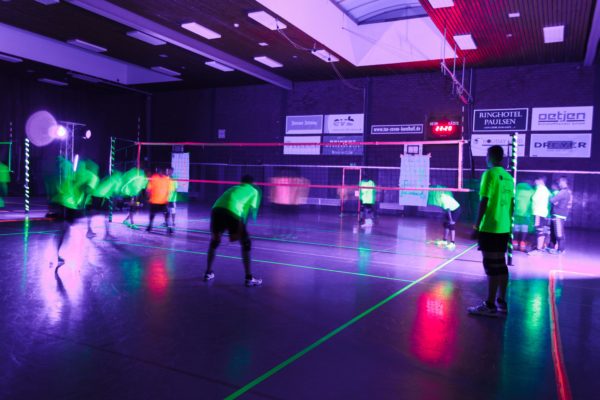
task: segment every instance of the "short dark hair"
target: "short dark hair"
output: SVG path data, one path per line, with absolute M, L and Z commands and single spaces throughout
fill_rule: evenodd
M 241 177 L 241 183 L 253 184 L 254 183 L 254 179 L 252 175 L 247 174 Z
M 496 162 L 500 162 L 503 160 L 504 156 L 504 151 L 502 147 L 498 145 L 494 145 L 494 146 L 489 147 L 487 152 L 489 157 L 494 161 Z

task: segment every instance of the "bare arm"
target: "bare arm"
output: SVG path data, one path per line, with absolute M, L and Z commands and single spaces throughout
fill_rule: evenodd
M 488 202 L 488 198 L 486 197 L 482 197 L 479 207 L 479 210 L 477 220 L 475 225 L 474 228 L 478 230 L 484 215 L 487 209 Z

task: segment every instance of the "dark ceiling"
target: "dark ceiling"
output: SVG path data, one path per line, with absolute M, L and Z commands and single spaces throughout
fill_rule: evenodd
M 458 53 L 466 56 L 468 65 L 477 67 L 583 61 L 595 0 L 455 0 L 454 8 L 432 9 L 428 0 L 419 0 L 441 32 L 446 28 L 451 44 L 453 35 L 471 33 L 479 49 Z M 332 79 L 339 78 L 331 66 L 306 51 L 296 49 L 290 41 L 302 47 L 312 48 L 316 41 L 286 21 L 286 38 L 276 31 L 271 31 L 247 17 L 247 12 L 263 10 L 262 6 L 254 0 L 112 0 L 111 2 L 167 27 L 185 34 L 293 81 Z M 45 6 L 31 0 L 1 0 L 0 5 L 0 22 L 11 25 L 62 41 L 77 38 L 108 48 L 106 55 L 146 67 L 159 65 L 181 72 L 182 82 L 143 86 L 148 90 L 228 86 L 262 83 L 260 80 L 238 71 L 224 73 L 203 65 L 208 59 L 170 44 L 159 46 L 152 46 L 126 36 L 130 28 L 67 3 Z M 344 77 L 359 77 L 438 69 L 439 61 L 371 67 L 355 67 L 342 59 L 336 66 Z M 195 21 L 222 34 L 220 39 L 207 41 L 179 27 L 181 23 Z M 543 26 L 566 25 L 564 43 L 544 44 L 542 33 Z M 284 64 L 284 68 L 270 69 L 254 62 L 253 57 L 266 55 Z M 519 11 L 521 18 L 509 19 L 508 12 Z M 32 69 L 31 63 L 24 63 L 23 68 Z M 269 43 L 267 47 L 259 47 L 259 42 Z M 5 62 L 0 61 L 0 68 L 6 68 Z M 68 79 L 64 74 L 55 78 Z M 57 76 L 61 71 L 52 71 Z

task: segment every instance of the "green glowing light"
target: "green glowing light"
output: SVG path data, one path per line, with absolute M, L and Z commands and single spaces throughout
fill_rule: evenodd
M 256 386 L 316 348 L 350 326 L 384 305 L 443 268 L 472 249 L 477 245 L 472 245 L 467 249 L 441 264 L 429 272 L 391 295 L 339 327 L 333 330 L 307 347 L 260 376 L 230 395 L 225 398 L 225 400 L 232 400 L 238 398 Z

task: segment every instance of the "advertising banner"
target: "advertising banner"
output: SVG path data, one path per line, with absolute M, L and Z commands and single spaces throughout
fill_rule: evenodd
M 506 156 L 510 156 L 510 146 L 512 142 L 511 134 L 472 134 L 471 141 L 471 150 L 474 157 L 485 157 L 487 154 L 487 149 L 492 146 L 499 145 L 503 147 Z M 518 141 L 518 148 L 517 152 L 519 157 L 524 157 L 526 153 L 525 151 L 526 141 L 526 134 L 519 134 Z
M 285 144 L 283 147 L 284 151 L 284 155 L 320 155 L 320 145 L 299 145 L 294 146 L 295 143 L 321 143 L 321 136 L 287 136 L 283 138 Z
M 532 114 L 531 131 L 592 131 L 593 106 L 583 106 L 579 107 L 563 107 L 533 108 Z
M 401 134 L 405 135 L 410 134 L 423 134 L 423 124 L 400 124 L 396 125 L 371 125 L 371 134 L 376 135 L 394 135 Z
M 321 134 L 323 131 L 323 115 L 301 115 L 297 116 L 286 116 L 286 121 L 285 134 Z
M 334 115 L 325 115 L 325 126 L 324 133 L 329 134 L 364 134 L 364 114 L 336 114 Z
M 399 185 L 400 188 L 428 188 L 430 183 L 430 155 L 401 155 L 401 165 Z M 428 195 L 428 191 L 417 191 L 399 190 L 399 204 L 409 206 L 427 206 Z
M 497 132 L 508 131 L 512 132 L 521 131 L 527 131 L 528 125 L 528 108 L 512 108 L 508 109 L 478 109 L 474 110 L 473 125 L 473 132 Z
M 557 133 L 553 134 L 532 134 L 530 146 L 530 157 L 563 158 L 591 158 L 592 134 L 587 133 L 567 134 L 562 133 L 560 134 Z
M 353 145 L 353 143 L 363 142 L 363 135 L 345 136 L 331 136 L 324 136 L 323 141 L 325 143 L 339 143 L 341 146 L 323 146 L 323 155 L 340 155 L 361 156 L 363 152 L 364 145 Z

